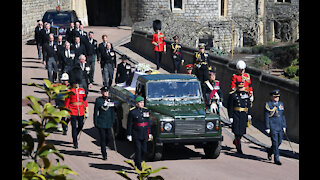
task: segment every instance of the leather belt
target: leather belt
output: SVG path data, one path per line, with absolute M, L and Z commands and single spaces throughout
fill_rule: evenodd
M 234 110 L 236 111 L 243 112 L 241 111 L 248 112 L 248 108 L 235 107 Z
M 69 104 L 76 105 L 83 105 L 83 102 L 72 102 Z
M 133 123 L 135 126 L 140 127 L 147 126 L 148 124 L 148 122 L 143 122 L 145 123 Z

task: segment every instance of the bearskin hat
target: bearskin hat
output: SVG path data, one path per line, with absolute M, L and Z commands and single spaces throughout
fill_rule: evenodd
M 80 67 L 74 67 L 69 73 L 69 80 L 70 84 L 80 84 L 81 82 L 81 74 L 82 72 Z
M 157 19 L 158 20 L 154 20 L 153 23 L 153 27 L 154 31 L 159 30 L 161 30 L 161 21 Z

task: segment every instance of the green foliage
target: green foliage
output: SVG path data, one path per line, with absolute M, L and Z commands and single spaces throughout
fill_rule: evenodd
M 127 160 L 123 162 L 125 162 L 135 169 L 135 174 L 137 174 L 137 179 L 140 180 L 164 180 L 164 178 L 158 175 L 159 176 L 155 176 L 151 177 L 150 174 L 153 174 L 158 172 L 163 169 L 168 169 L 167 167 L 163 167 L 153 170 L 151 166 L 148 166 L 144 160 L 141 164 L 142 170 L 140 171 L 134 164 L 131 160 Z M 130 179 L 125 171 L 117 171 L 116 173 L 123 177 L 124 178 L 128 180 L 131 180 L 131 177 Z
M 271 60 L 269 57 L 265 56 L 260 56 L 256 58 L 255 61 L 255 66 L 260 67 L 264 67 L 270 65 L 272 61 Z
M 228 56 L 226 55 L 228 54 L 223 51 L 217 48 L 213 47 L 209 50 L 213 53 L 213 55 L 219 56 L 222 57 Z
M 285 68 L 284 71 L 285 76 L 289 78 L 293 78 L 293 80 L 299 81 L 299 77 L 298 79 L 299 73 L 299 59 L 296 59 L 292 61 L 291 65 Z
M 50 129 L 57 129 L 57 125 L 60 123 L 66 123 L 60 119 L 69 115 L 70 110 L 62 107 L 56 108 L 49 103 L 43 105 L 41 99 L 33 96 L 28 96 L 25 98 L 31 102 L 27 105 L 32 109 L 27 114 L 33 114 L 37 115 L 40 120 L 35 119 L 25 120 L 22 121 L 22 151 L 28 158 L 23 160 L 29 160 L 22 169 L 22 180 L 40 179 L 44 180 L 49 179 L 67 179 L 66 174 L 72 174 L 77 175 L 77 173 L 73 171 L 67 166 L 59 164 L 59 159 L 64 160 L 63 155 L 59 151 L 53 144 L 46 144 L 45 139 L 47 137 L 51 134 L 46 132 Z M 59 94 L 66 93 L 64 92 L 59 92 L 62 90 L 67 90 L 67 87 L 63 85 L 54 86 L 49 81 L 45 79 L 44 81 L 46 87 L 44 88 L 31 82 L 29 85 L 38 87 L 46 91 L 48 96 L 53 99 Z M 51 160 L 47 159 L 49 154 L 53 154 L 58 157 L 56 166 L 53 164 Z M 36 135 L 36 140 L 28 133 L 27 128 L 31 128 L 35 131 Z M 35 142 L 39 143 L 35 148 Z

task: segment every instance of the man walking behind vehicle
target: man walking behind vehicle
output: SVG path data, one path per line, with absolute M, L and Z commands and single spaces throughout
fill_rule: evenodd
M 101 150 L 103 160 L 107 160 L 106 144 L 107 146 L 111 140 L 112 131 L 111 128 L 113 128 L 113 124 L 115 121 L 115 116 L 114 101 L 109 98 L 109 91 L 108 87 L 105 86 L 100 89 L 101 91 L 102 96 L 97 98 L 96 98 L 94 106 L 94 112 L 93 116 L 94 126 L 98 129 L 99 133 Z

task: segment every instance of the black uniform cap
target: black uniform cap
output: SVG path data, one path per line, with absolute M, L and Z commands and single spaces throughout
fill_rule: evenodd
M 123 55 L 119 58 L 122 60 L 126 59 L 127 61 L 128 59 L 129 58 L 125 55 Z
M 99 89 L 102 91 L 109 91 L 109 88 L 107 86 L 105 86 Z
M 158 20 L 154 20 L 153 23 L 153 27 L 154 31 L 159 30 L 161 30 L 161 21 L 157 19 Z
M 276 97 L 280 96 L 280 89 L 279 91 L 278 89 L 273 91 L 269 94 L 272 96 L 276 96 Z
M 70 71 L 69 76 L 69 80 L 70 84 L 80 84 L 81 82 L 81 75 L 82 71 L 80 67 L 75 67 Z

